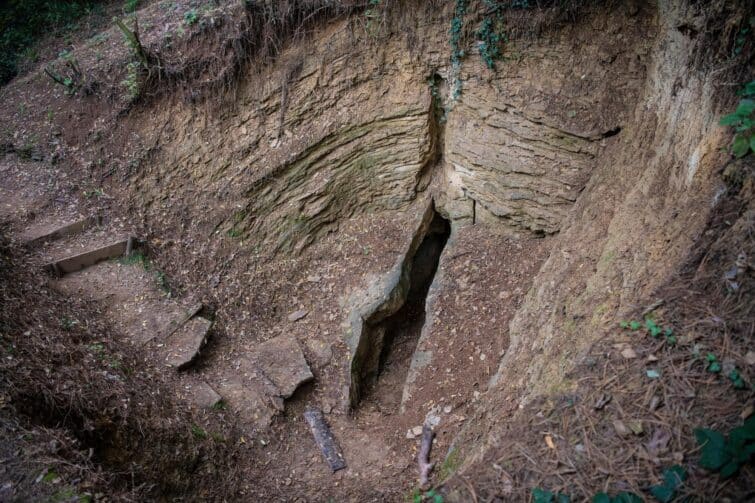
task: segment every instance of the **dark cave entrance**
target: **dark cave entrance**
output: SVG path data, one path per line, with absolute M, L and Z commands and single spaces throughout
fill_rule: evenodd
M 405 300 L 396 312 L 379 321 L 372 323 L 368 320 L 364 328 L 381 342 L 375 346 L 375 353 L 372 358 L 373 367 L 364 382 L 364 399 L 375 404 L 381 411 L 392 412 L 397 411 L 400 405 L 404 385 L 425 321 L 425 306 L 428 293 L 438 268 L 440 257 L 450 235 L 451 230 L 450 223 L 434 210 L 432 219 L 419 246 L 409 261 L 409 282 Z

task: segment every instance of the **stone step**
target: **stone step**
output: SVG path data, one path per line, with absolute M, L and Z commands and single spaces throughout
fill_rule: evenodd
M 241 367 L 252 373 L 257 373 L 261 379 L 269 380 L 274 387 L 270 394 L 284 399 L 290 398 L 299 386 L 313 379 L 313 375 L 308 365 L 298 341 L 293 336 L 281 335 L 258 345 L 250 358 L 242 362 Z
M 167 365 L 174 367 L 178 370 L 182 370 L 189 366 L 198 356 L 207 339 L 208 334 L 212 324 L 210 320 L 197 316 L 189 320 L 165 340 L 165 361 Z
M 200 302 L 192 305 L 187 309 L 185 315 L 178 319 L 170 321 L 169 326 L 161 333 L 156 336 L 163 340 L 168 338 L 199 313 L 203 309 L 204 305 Z
M 270 425 L 274 416 L 284 411 L 285 405 L 284 400 L 291 397 L 299 386 L 314 379 L 298 342 L 293 336 L 282 335 L 258 345 L 252 354 L 239 360 L 234 375 L 218 384 L 218 391 L 242 420 L 253 423 L 257 428 L 264 429 Z
M 21 235 L 22 242 L 27 246 L 35 246 L 44 242 L 52 241 L 76 234 L 80 233 L 89 228 L 101 225 L 103 220 L 99 215 L 95 215 L 80 219 L 73 222 L 61 225 L 57 224 L 48 225 L 38 228 L 29 229 Z
M 96 264 L 102 261 L 130 254 L 136 240 L 132 237 L 101 247 L 90 250 L 52 262 L 46 265 L 45 269 L 58 276 L 77 271 Z
M 217 406 L 222 401 L 222 397 L 207 383 L 204 381 L 198 381 L 184 386 L 184 393 L 191 404 L 198 408 L 209 409 Z

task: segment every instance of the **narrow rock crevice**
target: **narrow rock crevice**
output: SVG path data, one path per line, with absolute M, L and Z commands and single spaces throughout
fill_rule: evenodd
M 416 190 L 418 192 L 424 191 L 430 183 L 432 176 L 433 168 L 441 164 L 445 145 L 445 137 L 446 111 L 444 105 L 448 91 L 448 87 L 446 81 L 437 73 L 433 73 L 428 82 L 430 89 L 431 98 L 428 113 L 428 125 L 430 137 L 430 149 L 427 156 L 418 172 Z
M 396 288 L 400 289 L 399 302 L 394 302 L 391 310 L 387 312 L 381 307 L 365 319 L 361 339 L 367 342 L 363 347 L 367 350 L 359 353 L 360 361 L 354 368 L 358 368 L 358 388 L 361 392 L 352 403 L 353 407 L 362 399 L 375 403 L 381 410 L 394 411 L 399 409 L 404 384 L 425 320 L 425 306 L 427 294 L 436 274 L 441 254 L 450 236 L 451 228 L 449 221 L 445 219 L 433 208 L 429 225 L 420 227 L 419 245 L 404 258 L 402 280 Z

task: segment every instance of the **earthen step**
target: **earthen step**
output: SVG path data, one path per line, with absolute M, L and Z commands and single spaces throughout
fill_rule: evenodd
M 54 274 L 61 276 L 65 274 L 77 271 L 96 264 L 102 261 L 130 254 L 135 242 L 133 237 L 128 238 L 102 247 L 97 248 L 52 262 L 46 265 L 44 268 Z
M 234 375 L 217 383 L 216 387 L 223 398 L 228 404 L 231 410 L 244 422 L 253 424 L 258 429 L 264 429 L 270 426 L 273 418 L 279 411 L 270 401 L 263 392 L 258 389 L 253 381 L 247 376 Z
M 178 370 L 182 370 L 189 366 L 198 356 L 207 339 L 208 334 L 212 324 L 211 321 L 201 317 L 194 317 L 188 321 L 166 339 L 165 344 L 166 348 L 165 361 L 167 365 L 177 368 Z
M 56 240 L 82 232 L 88 228 L 101 225 L 102 221 L 100 216 L 96 215 L 80 219 L 70 223 L 61 225 L 46 226 L 39 228 L 31 229 L 21 235 L 22 242 L 27 246 L 34 246 L 44 242 Z

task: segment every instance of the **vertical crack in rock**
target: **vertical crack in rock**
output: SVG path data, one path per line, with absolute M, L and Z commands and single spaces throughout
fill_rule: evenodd
M 402 262 L 398 280 L 383 301 L 361 317 L 362 325 L 359 329 L 358 339 L 352 360 L 350 402 L 353 408 L 365 397 L 373 398 L 381 408 L 398 409 L 405 378 L 425 320 L 425 301 L 439 264 L 440 257 L 450 235 L 451 229 L 450 223 L 439 214 L 433 204 L 428 210 Z
M 446 81 L 437 73 L 433 73 L 428 82 L 430 89 L 431 98 L 428 113 L 428 126 L 430 137 L 430 148 L 426 158 L 417 174 L 417 184 L 415 190 L 417 192 L 421 192 L 425 190 L 431 181 L 434 168 L 443 162 L 443 154 L 445 147 L 445 135 L 446 111 L 443 104 L 448 91 Z

